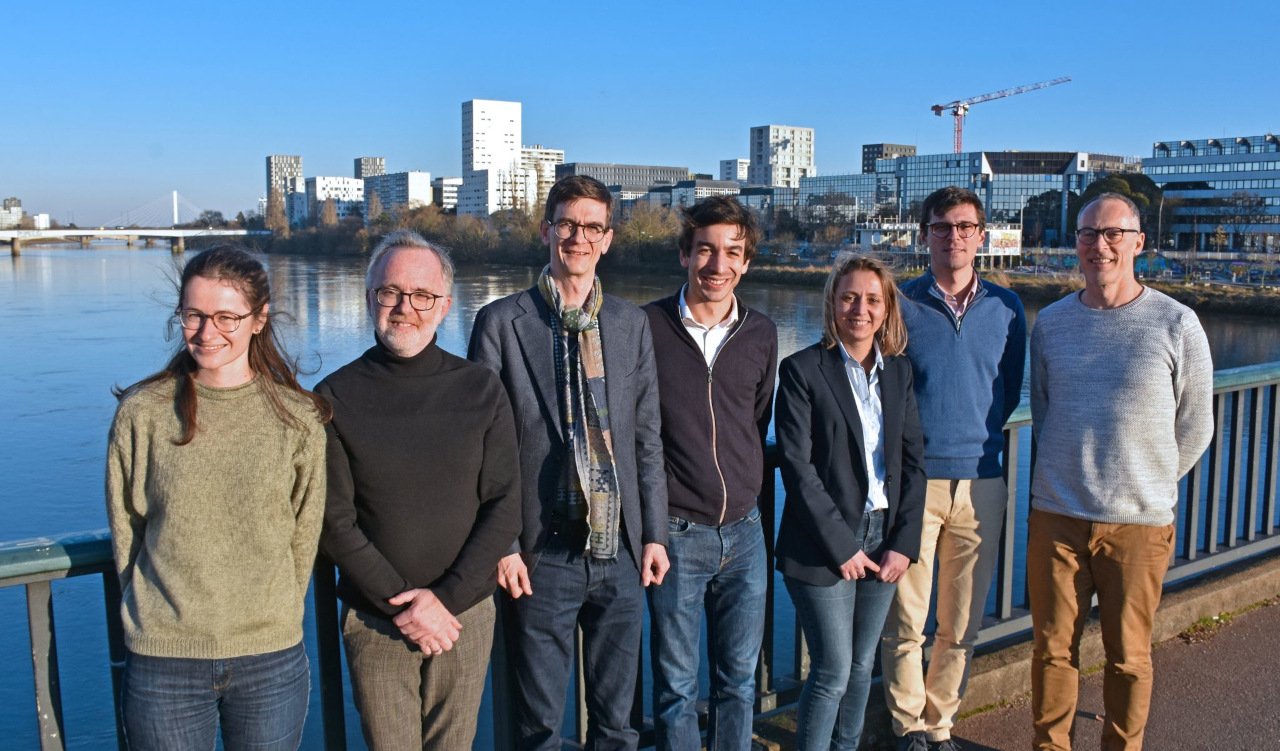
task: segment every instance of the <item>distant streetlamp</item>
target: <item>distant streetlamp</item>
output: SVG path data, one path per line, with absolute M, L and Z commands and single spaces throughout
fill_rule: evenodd
M 1156 241 L 1156 248 L 1158 253 L 1162 248 L 1162 222 L 1163 210 L 1164 196 L 1162 191 L 1159 207 L 1158 216 L 1158 227 Z

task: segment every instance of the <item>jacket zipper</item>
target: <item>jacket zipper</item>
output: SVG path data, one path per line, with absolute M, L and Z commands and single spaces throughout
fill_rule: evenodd
M 961 331 L 963 317 L 957 317 L 954 312 L 944 299 L 935 294 L 932 287 L 925 292 L 939 302 L 945 313 L 953 322 L 953 327 L 958 335 Z M 974 298 L 970 302 L 965 311 L 966 313 L 981 297 L 985 296 L 985 289 L 979 289 L 975 294 Z
M 717 430 L 713 398 L 713 372 L 714 364 L 720 353 L 728 346 L 729 342 L 743 326 L 749 311 L 744 310 L 742 316 L 735 327 L 725 339 L 707 367 L 707 390 L 708 402 L 711 424 L 711 448 L 713 460 L 722 489 L 722 506 L 718 524 L 723 525 L 727 512 L 727 484 L 718 461 L 717 438 Z

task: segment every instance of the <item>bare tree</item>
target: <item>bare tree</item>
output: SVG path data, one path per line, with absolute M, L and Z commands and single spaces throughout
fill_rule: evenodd
M 279 189 L 273 187 L 269 195 L 265 223 L 265 228 L 276 234 L 288 238 L 290 229 L 288 220 L 285 212 L 284 199 Z
M 1238 239 L 1238 247 L 1243 249 L 1249 246 L 1256 246 L 1258 237 L 1251 232 L 1254 226 L 1267 222 L 1266 203 L 1265 198 L 1246 190 L 1240 190 L 1223 199 L 1219 211 L 1219 218 L 1222 225 L 1229 228 Z
M 330 228 L 336 227 L 338 223 L 336 204 L 333 198 L 329 197 L 323 203 L 320 211 L 319 224 L 321 227 Z
M 376 190 L 370 191 L 368 199 L 368 210 L 365 219 L 367 225 L 372 225 L 376 223 L 381 219 L 385 212 L 381 201 Z

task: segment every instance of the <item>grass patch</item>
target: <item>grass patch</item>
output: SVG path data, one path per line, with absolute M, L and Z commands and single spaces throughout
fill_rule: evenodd
M 1010 708 L 1027 701 L 1030 697 L 1030 691 L 1021 695 L 1016 696 L 1011 699 L 1001 699 L 1000 701 L 988 704 L 962 713 L 957 717 L 957 721 L 963 720 L 992 710 Z
M 1220 630 L 1231 622 L 1233 615 L 1228 613 L 1224 613 L 1214 616 L 1204 616 L 1179 634 L 1178 638 L 1187 644 L 1200 644 L 1210 641 Z
M 1204 616 L 1175 637 L 1187 644 L 1199 644 L 1208 642 L 1220 631 L 1231 623 L 1238 616 L 1261 608 L 1275 606 L 1280 604 L 1280 595 L 1257 603 L 1254 603 L 1232 612 L 1224 612 L 1214 616 Z

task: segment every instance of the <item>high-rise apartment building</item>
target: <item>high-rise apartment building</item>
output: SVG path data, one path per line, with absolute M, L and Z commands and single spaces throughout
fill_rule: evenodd
M 432 186 L 429 172 L 417 171 L 410 171 L 373 176 L 364 180 L 364 198 L 366 223 L 376 219 L 370 212 L 369 207 L 373 194 L 377 195 L 383 210 L 389 212 L 399 206 L 414 208 L 432 203 Z
M 748 176 L 748 184 L 797 188 L 800 178 L 816 176 L 814 141 L 814 129 L 781 125 L 765 125 L 751 128 Z
M 867 144 L 862 146 L 862 174 L 873 174 L 876 170 L 876 160 L 884 158 L 894 158 L 900 156 L 917 156 L 917 147 L 913 145 L 879 143 L 877 144 Z
M 458 194 L 463 182 L 462 178 L 454 177 L 438 177 L 431 180 L 432 192 L 432 201 L 444 211 L 456 211 L 458 199 Z
M 24 215 L 24 209 L 19 205 L 17 206 L 0 208 L 0 229 L 16 229 L 21 226 Z
M 302 176 L 292 177 L 285 178 L 284 205 L 287 220 L 291 226 L 303 226 L 309 218 L 309 208 L 305 186 L 305 180 Z
M 1178 199 L 1164 209 L 1159 226 L 1143 228 L 1151 245 L 1173 249 L 1266 251 L 1275 249 L 1280 242 L 1280 137 L 1269 133 L 1264 135 L 1163 141 L 1153 143 L 1152 156 L 1143 162 L 1143 172 L 1162 188 L 1167 199 Z
M 526 210 L 535 214 L 541 213 L 549 190 L 556 180 L 556 167 L 564 163 L 564 150 L 545 148 L 540 143 L 531 147 L 526 146 L 521 149 L 522 158 L 521 166 L 526 176 L 533 184 L 533 190 L 528 196 L 528 205 Z
M 289 193 L 294 186 L 305 189 L 301 182 L 303 175 L 303 164 L 301 156 L 279 155 L 266 156 L 266 193 L 269 198 L 273 189 L 279 191 L 282 199 Z M 290 182 L 292 178 L 297 178 L 297 182 Z
M 331 198 L 334 202 L 339 221 L 351 216 L 362 214 L 364 199 L 364 180 L 356 178 L 318 176 L 305 179 L 305 190 L 309 215 L 319 218 L 322 204 Z
M 601 163 L 574 162 L 556 166 L 556 180 L 573 175 L 586 175 L 595 178 L 607 186 L 620 185 L 630 186 L 641 185 L 673 185 L 678 182 L 690 179 L 690 173 L 687 167 L 679 167 Z
M 462 103 L 462 152 L 463 184 L 458 197 L 458 214 L 487 216 L 498 210 L 516 206 L 526 195 L 525 177 L 522 173 L 522 111 L 520 102 L 475 99 Z
M 686 208 L 713 196 L 736 195 L 740 192 L 740 184 L 735 180 L 724 181 L 720 180 L 692 179 L 678 182 L 671 189 L 671 206 Z
M 3 209 L 7 210 L 17 208 L 22 208 L 22 203 L 20 199 L 16 197 L 11 197 L 3 199 Z
M 719 180 L 724 181 L 736 181 L 745 184 L 748 179 L 750 160 L 739 158 L 735 159 L 721 160 L 719 164 Z
M 354 178 L 363 180 L 368 177 L 377 176 L 386 174 L 385 158 L 381 157 L 359 157 L 354 159 Z

